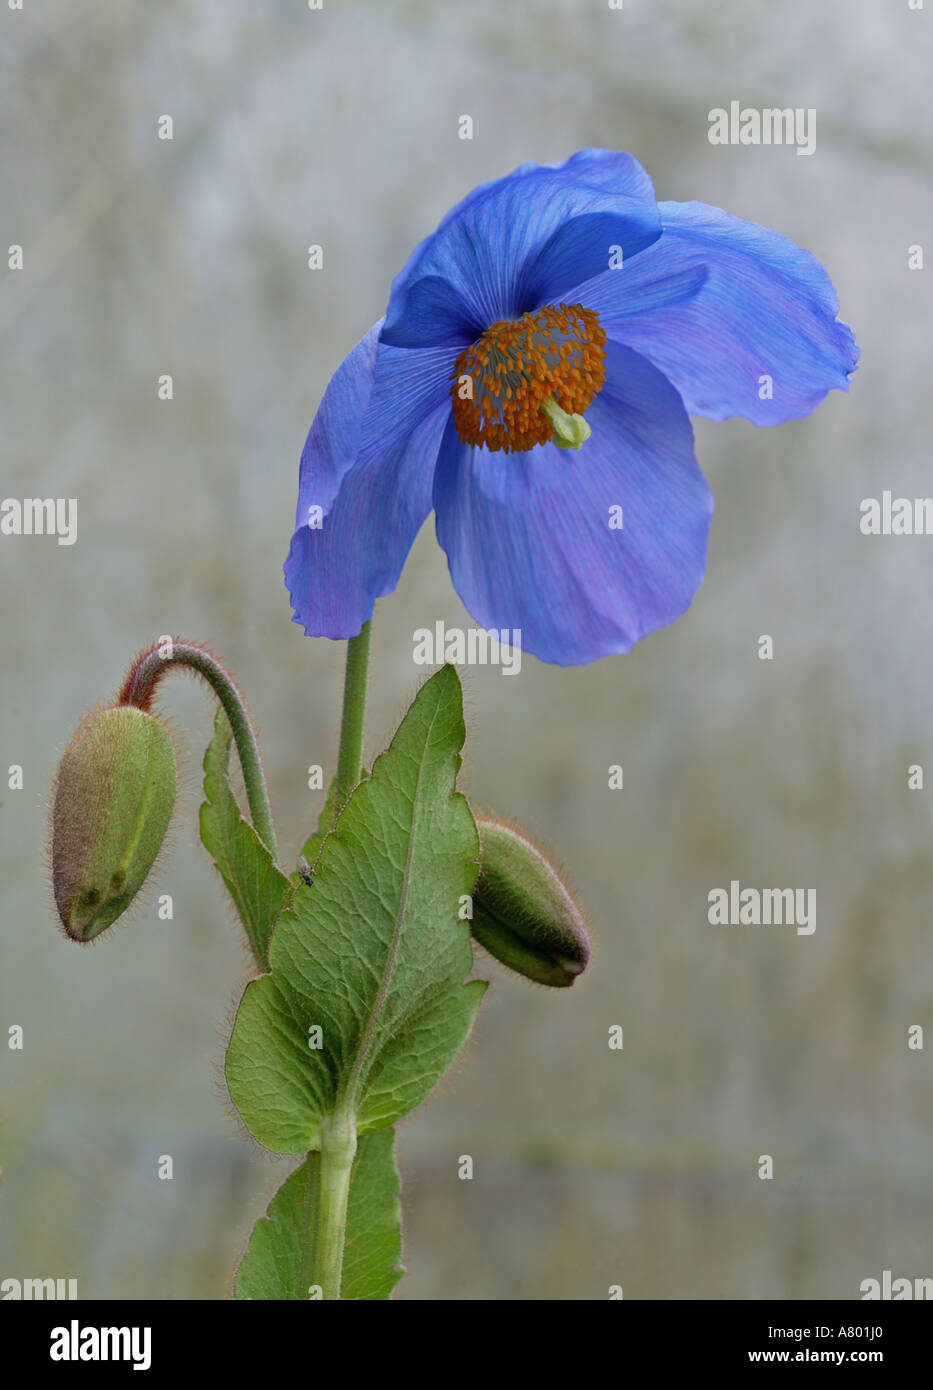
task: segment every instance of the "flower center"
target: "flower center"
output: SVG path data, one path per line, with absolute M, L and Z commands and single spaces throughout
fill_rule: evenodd
M 485 445 L 489 450 L 525 451 L 551 440 L 560 447 L 579 449 L 591 430 L 582 415 L 605 383 L 605 333 L 595 312 L 577 305 L 558 304 L 544 307 L 517 319 L 498 321 L 457 357 L 451 390 L 454 419 L 460 441 L 475 446 Z

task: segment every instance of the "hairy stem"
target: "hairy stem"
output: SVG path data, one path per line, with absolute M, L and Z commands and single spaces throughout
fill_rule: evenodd
M 347 642 L 346 667 L 341 727 L 335 793 L 335 817 L 339 814 L 360 779 L 362 770 L 362 753 L 370 644 L 371 619 L 363 625 L 359 634 Z
M 319 1184 L 313 1266 L 309 1282 L 320 1287 L 322 1299 L 340 1300 L 348 1204 L 353 1163 L 357 1145 L 355 1118 L 348 1110 L 340 1109 L 331 1117 L 321 1137 Z M 371 619 L 363 625 L 359 634 L 347 642 L 345 679 L 334 803 L 335 821 L 360 780 L 370 646 Z
M 242 696 L 229 673 L 206 649 L 186 642 L 166 641 L 144 651 L 133 665 L 117 697 L 119 704 L 134 705 L 143 710 L 149 710 L 158 682 L 174 666 L 187 667 L 205 679 L 219 699 L 231 726 L 242 770 L 249 809 L 254 829 L 277 862 L 278 856 L 274 827 L 256 737 Z
M 319 1286 L 323 1300 L 340 1300 L 348 1204 L 352 1171 L 357 1145 L 355 1116 L 339 1111 L 331 1117 L 322 1136 L 320 1158 L 317 1224 L 311 1284 Z

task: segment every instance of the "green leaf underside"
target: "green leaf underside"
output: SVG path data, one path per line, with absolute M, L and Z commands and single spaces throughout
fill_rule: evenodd
M 200 808 L 200 829 L 202 841 L 213 858 L 233 901 L 257 961 L 267 968 L 269 944 L 275 925 L 292 894 L 292 886 L 241 811 L 229 784 L 229 763 L 232 732 L 224 710 L 219 710 L 215 719 L 214 734 L 204 756 L 204 791 L 207 799 Z
M 394 1130 L 387 1128 L 360 1138 L 354 1163 L 347 1213 L 346 1242 L 341 1283 L 342 1300 L 387 1300 L 404 1271 L 399 1262 L 401 1257 L 399 1178 L 394 1158 Z M 315 1250 L 319 1155 L 313 1152 L 281 1185 L 272 1200 L 266 1216 L 257 1221 L 235 1279 L 236 1299 L 273 1300 L 308 1300 Z
M 311 886 L 300 885 L 277 927 L 270 952 L 271 973 L 249 984 L 241 1001 L 226 1058 L 226 1076 L 232 1099 L 258 1142 L 282 1154 L 321 1148 L 322 1123 L 338 1108 L 354 1116 L 359 1134 L 395 1123 L 432 1090 L 466 1040 L 486 983 L 462 983 L 472 964 L 468 925 L 457 917 L 461 897 L 471 893 L 477 872 L 478 837 L 466 799 L 454 790 L 464 735 L 460 686 L 455 670 L 447 665 L 421 688 L 387 752 L 377 759 L 371 777 L 356 788 L 322 850 Z M 322 1047 L 309 1047 L 309 1028 L 321 1028 Z

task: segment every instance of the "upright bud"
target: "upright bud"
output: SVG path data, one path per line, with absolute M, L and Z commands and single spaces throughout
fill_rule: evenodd
M 74 939 L 86 943 L 111 925 L 129 906 L 141 888 L 161 848 L 174 807 L 176 782 L 173 748 L 167 729 L 155 717 L 130 704 L 92 711 L 82 723 L 59 763 L 51 820 L 51 860 L 55 902 L 66 933 Z
M 539 983 L 556 987 L 570 987 L 589 961 L 590 946 L 582 915 L 550 862 L 526 837 L 508 825 L 479 816 L 476 820 L 480 841 L 480 871 L 474 891 L 471 930 L 477 941 L 503 964 Z

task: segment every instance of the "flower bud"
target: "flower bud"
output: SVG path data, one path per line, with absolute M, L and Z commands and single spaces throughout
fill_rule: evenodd
M 174 805 L 176 788 L 175 765 L 171 739 L 164 725 L 151 715 L 129 704 L 94 710 L 81 724 L 59 763 L 51 820 L 51 863 L 55 903 L 65 931 L 71 938 L 85 943 L 106 929 L 127 909 L 142 886 L 162 846 Z
M 517 830 L 499 822 L 477 816 L 476 821 L 480 842 L 480 870 L 473 896 L 472 934 L 487 951 L 513 970 L 541 984 L 557 987 L 570 987 L 589 961 L 590 945 L 582 915 L 549 860 Z

